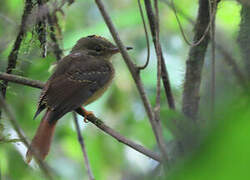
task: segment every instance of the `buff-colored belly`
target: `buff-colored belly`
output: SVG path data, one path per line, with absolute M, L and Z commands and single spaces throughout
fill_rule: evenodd
M 96 91 L 84 104 L 85 105 L 87 105 L 98 99 L 98 98 L 102 96 L 109 86 L 111 82 L 111 80 L 106 84 L 104 84 L 106 85 L 102 88 Z
M 94 93 L 84 104 L 85 106 L 91 103 L 96 100 L 104 94 L 104 93 L 110 85 L 113 79 L 114 75 L 114 71 L 113 70 L 112 75 L 109 81 L 101 88 Z

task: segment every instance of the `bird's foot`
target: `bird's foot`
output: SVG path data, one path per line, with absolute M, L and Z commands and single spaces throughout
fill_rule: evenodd
M 87 122 L 87 117 L 91 115 L 94 116 L 94 113 L 92 111 L 88 111 L 83 107 L 80 108 L 84 111 L 84 122 L 87 123 L 88 121 Z

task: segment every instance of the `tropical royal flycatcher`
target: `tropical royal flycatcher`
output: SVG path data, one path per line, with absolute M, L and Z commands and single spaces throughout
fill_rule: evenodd
M 69 55 L 59 61 L 55 71 L 47 81 L 41 93 L 37 111 L 35 114 L 34 119 L 42 110 L 47 109 L 42 119 L 26 155 L 27 162 L 29 163 L 32 158 L 32 152 L 36 152 L 42 160 L 45 158 L 49 151 L 51 142 L 56 124 L 59 119 L 67 113 L 78 109 L 89 104 L 99 98 L 109 86 L 114 76 L 114 68 L 110 60 L 113 55 L 119 52 L 119 49 L 113 44 L 103 37 L 92 35 L 80 39 L 73 48 Z M 128 50 L 133 48 L 127 47 Z M 88 114 L 88 111 L 84 111 Z

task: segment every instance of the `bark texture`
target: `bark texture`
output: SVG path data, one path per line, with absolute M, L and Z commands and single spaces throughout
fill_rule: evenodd
M 200 44 L 196 46 L 192 46 L 190 49 L 187 61 L 186 62 L 186 69 L 184 86 L 183 97 L 183 101 L 182 110 L 185 115 L 190 118 L 194 120 L 195 120 L 197 115 L 200 97 L 199 93 L 200 89 L 202 69 L 204 63 L 205 55 L 210 38 L 208 33 Z M 207 0 L 199 0 L 199 10 L 194 31 L 195 35 L 194 36 L 193 41 L 196 42 L 202 37 L 206 30 L 209 24 L 210 19 L 209 8 L 209 1 Z

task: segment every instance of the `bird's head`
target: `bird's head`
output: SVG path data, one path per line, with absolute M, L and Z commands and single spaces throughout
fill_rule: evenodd
M 80 51 L 84 51 L 88 54 L 94 56 L 101 57 L 106 60 L 109 60 L 111 56 L 121 51 L 112 43 L 105 38 L 101 37 L 102 36 L 91 35 L 86 37 L 79 39 L 74 47 L 73 47 L 71 52 Z M 131 47 L 127 47 L 127 50 L 133 49 Z

